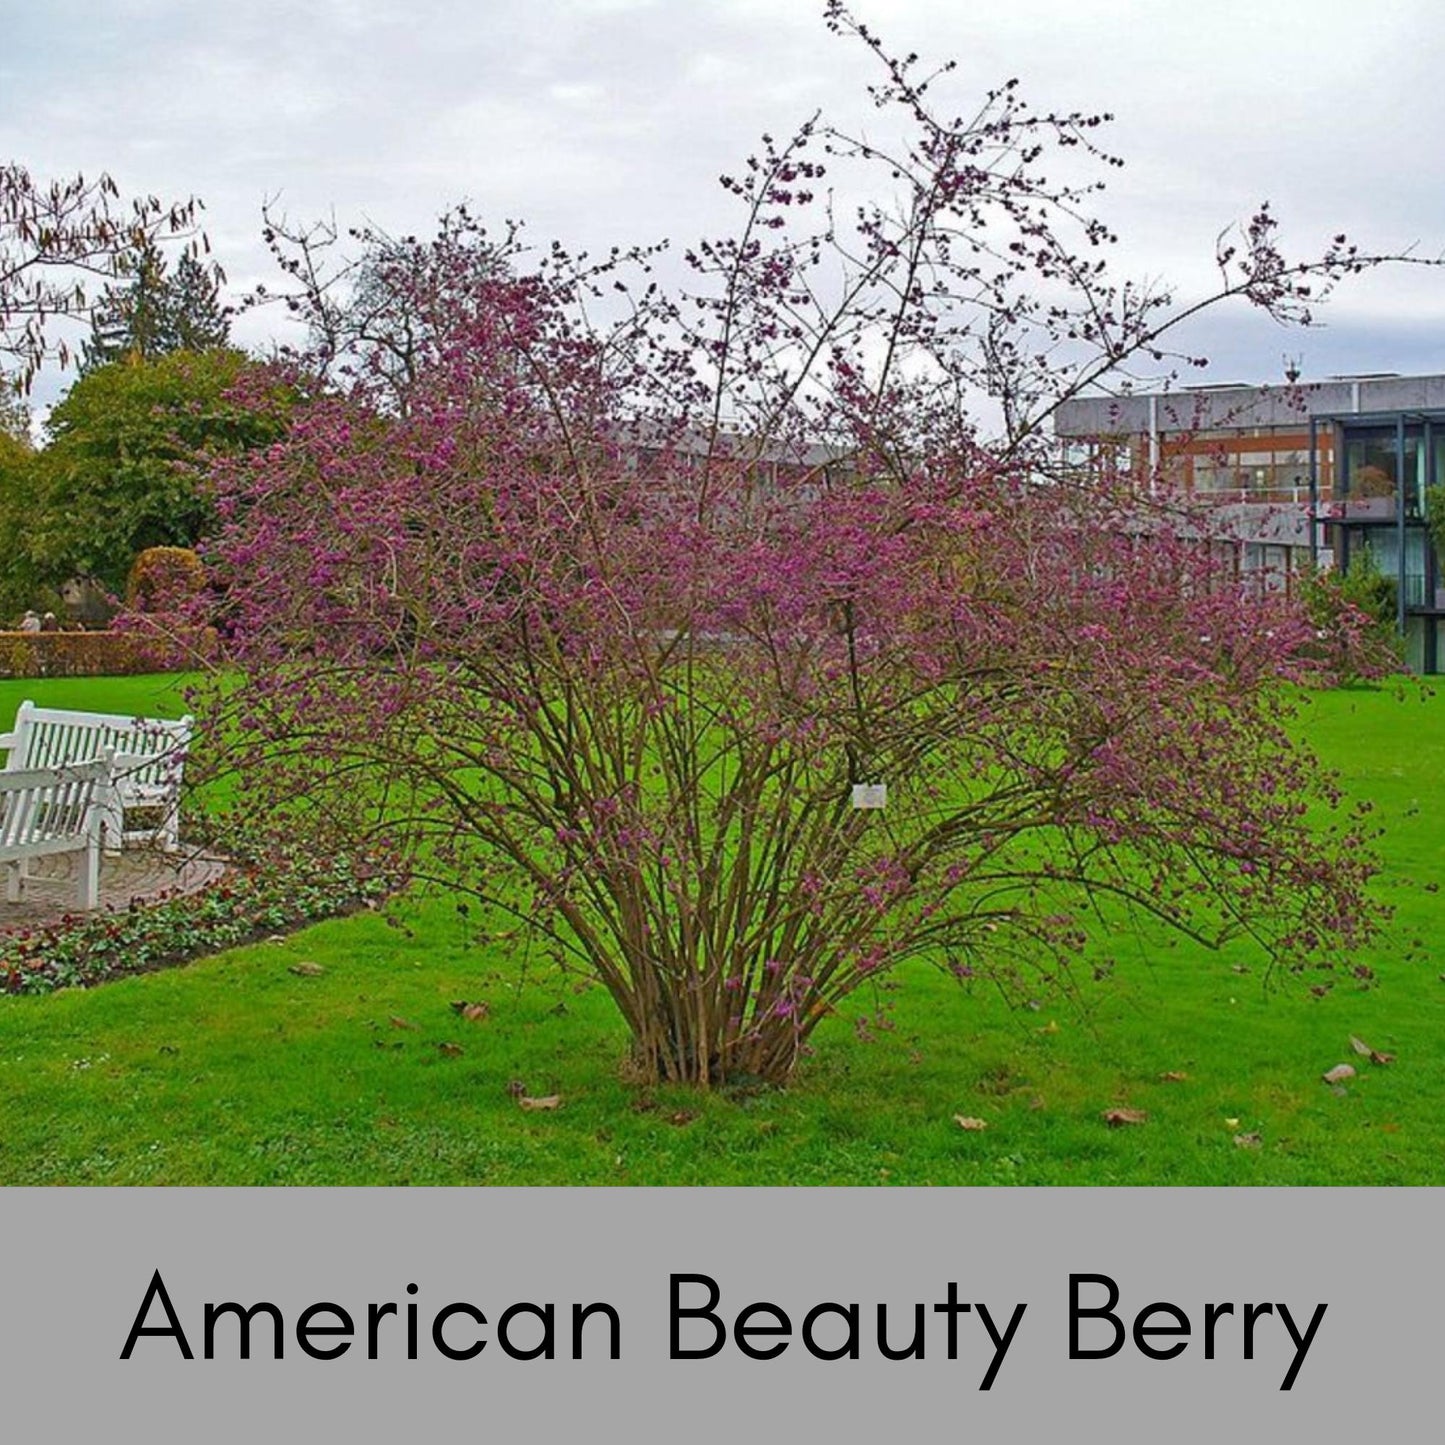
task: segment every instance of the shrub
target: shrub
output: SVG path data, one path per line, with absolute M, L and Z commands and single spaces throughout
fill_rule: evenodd
M 129 572 L 126 592 L 127 604 L 132 610 L 149 614 L 168 612 L 198 593 L 205 584 L 205 570 L 196 552 L 190 548 L 167 546 L 149 547 L 138 554 Z

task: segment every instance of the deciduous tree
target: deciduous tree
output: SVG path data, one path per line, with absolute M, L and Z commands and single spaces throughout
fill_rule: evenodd
M 170 205 L 150 195 L 123 205 L 117 185 L 106 173 L 89 181 L 83 176 L 47 183 L 38 180 L 20 163 L 0 163 L 0 370 L 24 392 L 47 359 L 67 363 L 71 351 L 65 334 L 56 334 L 55 322 L 68 318 L 87 319 L 93 299 L 92 281 L 118 277 L 124 258 L 161 239 L 177 238 L 204 249 L 204 240 L 195 229 L 200 203 L 193 198 Z
M 102 366 L 79 378 L 49 416 L 50 444 L 34 459 L 32 480 L 25 499 L 20 553 L 41 580 L 53 585 L 75 575 L 94 578 L 111 593 L 121 593 L 133 558 L 146 546 L 192 547 L 215 526 L 215 510 L 199 464 L 207 457 L 269 442 L 280 433 L 284 403 L 278 392 L 261 384 L 254 405 L 232 400 L 230 393 L 256 364 L 232 349 L 200 353 L 174 352 L 150 361 L 129 360 Z

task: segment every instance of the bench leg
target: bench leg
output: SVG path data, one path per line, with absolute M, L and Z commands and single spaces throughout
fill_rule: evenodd
M 101 849 L 99 840 L 93 833 L 82 855 L 79 877 L 77 904 L 83 910 L 92 910 L 97 907 L 99 900 L 99 869 Z
M 20 860 L 6 864 L 6 900 L 11 903 L 18 903 L 21 899 L 23 872 L 23 866 Z
M 107 852 L 120 852 L 123 846 L 124 834 L 124 808 L 120 800 L 113 791 L 101 811 L 101 831 L 103 846 Z

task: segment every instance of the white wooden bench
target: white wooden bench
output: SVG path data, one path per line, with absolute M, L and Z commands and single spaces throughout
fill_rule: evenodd
M 109 803 L 103 823 L 105 846 L 114 848 L 133 843 L 160 842 L 168 852 L 179 847 L 179 797 L 184 765 L 194 726 L 190 716 L 174 721 L 41 707 L 26 699 L 18 709 L 13 730 L 0 736 L 0 747 L 10 748 L 6 772 L 70 767 L 111 753 L 113 760 Z M 147 827 L 126 830 L 125 811 L 141 809 L 157 813 L 160 821 Z
M 76 882 L 78 907 L 93 910 L 98 904 L 103 815 L 108 804 L 112 761 L 108 754 L 93 761 L 62 768 L 8 769 L 0 773 L 0 864 L 5 864 L 7 901 L 19 902 L 31 860 L 56 854 L 80 853 Z

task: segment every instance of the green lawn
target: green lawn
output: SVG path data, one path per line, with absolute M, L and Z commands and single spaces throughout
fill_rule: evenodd
M 395 922 L 364 914 L 162 974 L 50 997 L 0 998 L 0 1180 L 6 1183 L 319 1184 L 1360 1184 L 1445 1182 L 1445 986 L 1436 942 L 1445 914 L 1436 884 L 1445 874 L 1445 699 L 1352 689 L 1310 699 L 1303 728 L 1387 829 L 1381 893 L 1398 911 L 1390 931 L 1361 962 L 1377 975 L 1369 990 L 1344 977 L 1321 999 L 1294 981 L 1266 990 L 1257 958 L 1108 939 L 1121 964 L 1107 983 L 1085 982 L 1082 999 L 1013 1013 L 986 987 L 969 992 L 925 968 L 900 974 L 886 993 L 894 1025 L 870 1043 L 855 1037 L 854 1020 L 878 1001 L 863 998 L 826 1030 L 793 1089 L 729 1098 L 630 1089 L 618 1074 L 625 1041 L 606 996 L 520 952 L 477 943 L 450 899 L 409 898 Z M 46 703 L 173 714 L 183 709 L 165 679 L 0 683 L 0 719 L 25 695 Z M 1146 1112 L 1146 1123 L 1110 1129 L 1100 1115 L 1118 1105 Z M 561 1097 L 557 1110 L 524 1111 L 510 1090 Z M 1348 1061 L 1359 1074 L 1336 1090 L 1320 1081 L 1321 1072 Z M 1351 1034 L 1396 1060 L 1376 1066 L 1350 1050 Z M 485 999 L 489 1016 L 467 1021 L 450 1004 Z M 962 1130 L 954 1116 L 984 1119 L 984 1131 Z M 322 965 L 319 976 L 291 973 L 303 961 Z

